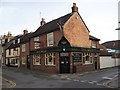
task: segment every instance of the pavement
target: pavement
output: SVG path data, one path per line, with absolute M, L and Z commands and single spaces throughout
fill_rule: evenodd
M 106 72 L 105 74 L 106 75 L 107 72 L 105 71 L 109 71 L 111 69 L 107 68 L 109 69 L 104 69 L 95 71 L 87 72 L 79 74 L 50 74 L 41 72 L 35 71 L 30 70 L 21 68 L 9 67 L 4 66 L 3 69 L 10 70 L 8 71 L 13 71 L 18 73 L 20 72 L 21 74 L 21 72 L 26 75 L 32 75 L 36 77 L 45 78 L 46 78 L 50 81 L 51 80 L 60 80 L 67 81 L 67 80 L 69 81 L 73 81 L 74 85 L 75 85 L 76 82 L 76 88 L 78 85 L 77 85 L 78 83 L 77 82 L 80 82 L 84 87 L 84 83 L 86 83 L 87 81 L 81 79 L 84 78 L 87 80 L 88 79 L 89 81 L 88 82 L 90 85 L 94 85 L 96 84 L 100 86 L 103 84 L 100 84 L 104 82 L 104 86 L 108 87 L 109 88 L 118 88 L 119 86 L 118 84 L 120 80 L 117 78 L 120 76 L 115 74 L 113 78 L 108 78 L 104 77 L 104 79 L 103 79 L 104 81 L 100 81 L 98 84 L 94 79 L 93 81 L 94 77 L 93 78 L 92 74 L 97 73 L 99 74 L 97 75 L 99 78 L 100 72 L 101 74 L 103 70 L 105 72 Z M 15 87 L 16 83 L 12 81 L 9 80 L 5 80 L 5 78 L 3 83 L 5 87 Z M 56 83 L 52 84 L 49 85 L 50 87 L 55 85 Z M 69 86 L 70 88 L 70 84 L 72 83 L 68 84 L 68 88 Z M 65 86 L 63 85 L 65 88 L 67 85 L 67 83 Z M 62 81 L 58 81 L 60 82 Z M 99 79 L 98 80 L 99 82 Z

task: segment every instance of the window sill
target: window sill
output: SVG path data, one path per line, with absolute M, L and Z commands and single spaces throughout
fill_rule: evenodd
M 57 65 L 44 65 L 47 66 L 51 66 L 55 67 Z
M 42 64 L 33 64 L 34 66 L 38 66 Z
M 94 63 L 92 63 L 85 63 L 82 65 L 90 65 Z

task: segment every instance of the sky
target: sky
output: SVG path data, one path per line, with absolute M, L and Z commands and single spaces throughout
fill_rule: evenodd
M 71 13 L 71 8 L 74 2 L 76 3 L 80 14 L 87 26 L 90 31 L 90 35 L 92 35 L 100 39 L 101 40 L 100 43 L 107 42 L 105 41 L 117 40 L 118 38 L 118 31 L 114 29 L 118 28 L 118 4 L 119 0 L 0 0 L 0 35 L 3 35 L 8 33 L 9 32 L 10 32 L 15 36 L 23 33 L 23 30 L 27 29 L 29 32 L 33 32 L 37 30 L 37 29 L 40 25 L 41 18 L 45 18 L 45 21 L 48 22 L 65 15 L 69 13 Z

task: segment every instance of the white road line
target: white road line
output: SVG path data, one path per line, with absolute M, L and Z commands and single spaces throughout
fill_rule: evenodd
M 104 79 L 107 79 L 110 80 L 114 78 L 105 77 L 101 77 Z
M 80 80 L 75 79 L 72 81 L 77 81 L 78 82 Z
M 67 78 L 67 80 L 71 80 L 71 78 Z
M 103 84 L 98 83 L 95 85 L 101 85 L 102 87 Z
M 96 84 L 98 82 L 96 81 L 89 81 L 88 83 L 92 84 Z
M 83 81 L 79 81 L 82 82 L 87 82 L 87 80 L 81 80 Z

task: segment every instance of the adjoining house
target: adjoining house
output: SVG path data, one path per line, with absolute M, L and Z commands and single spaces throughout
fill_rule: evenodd
M 72 12 L 68 14 L 56 19 L 46 23 L 44 18 L 43 20 L 42 18 L 41 25 L 32 35 L 31 34 L 29 45 L 30 53 L 29 60 L 30 62 L 27 61 L 26 65 L 27 65 L 29 69 L 36 70 L 44 72 L 55 73 L 79 73 L 87 71 L 96 70 L 100 68 L 99 55 L 100 50 L 99 49 L 99 40 L 101 40 L 90 35 L 89 36 L 89 32 L 90 32 L 85 23 L 80 15 L 78 11 L 78 6 L 77 8 L 76 3 L 73 3 Z M 25 60 L 24 59 L 20 59 L 23 60 L 20 62 L 25 62 Z M 21 58 L 23 56 L 22 54 Z M 26 64 L 24 63 L 23 63 L 21 64 Z
M 100 68 L 103 69 L 101 68 L 106 68 L 110 67 L 119 66 L 120 64 L 120 49 L 119 45 L 120 47 L 119 43 L 120 45 L 120 40 L 116 40 L 112 41 L 108 41 L 100 45 Z
M 20 57 L 20 39 L 22 36 L 23 35 L 18 35 L 16 36 L 12 39 L 6 44 L 6 50 L 5 48 L 6 54 L 5 62 L 6 66 L 15 66 L 19 67 L 20 63 L 19 65 Z
M 6 47 L 6 43 L 8 43 L 13 37 L 11 33 L 9 31 L 7 35 L 1 35 L 0 38 L 0 60 L 3 66 L 4 64 L 5 66 L 5 58 L 6 54 L 5 51 Z
M 30 54 L 30 37 L 32 34 L 32 32 L 28 33 L 28 31 L 26 30 L 23 31 L 24 33 L 20 41 L 20 67 L 24 67 L 30 69 L 30 56 L 29 58 Z

